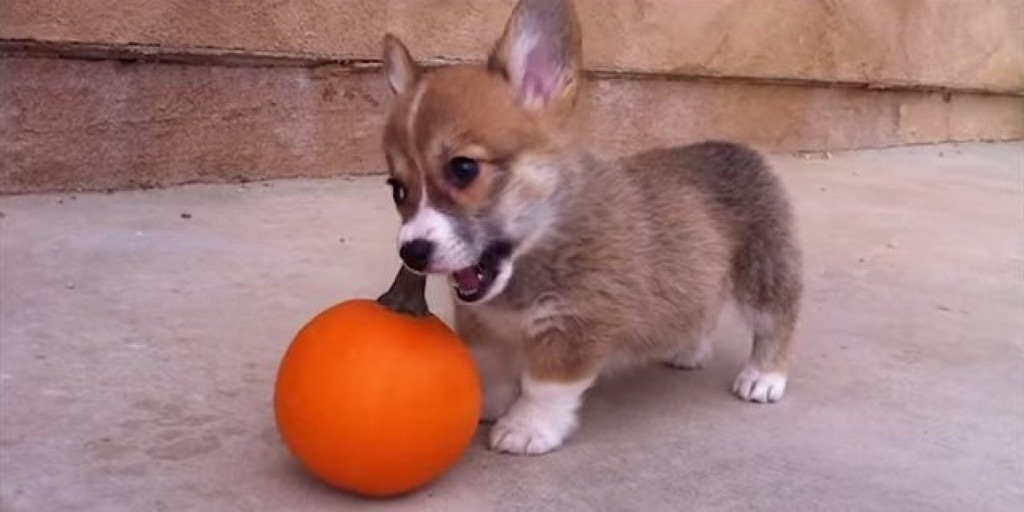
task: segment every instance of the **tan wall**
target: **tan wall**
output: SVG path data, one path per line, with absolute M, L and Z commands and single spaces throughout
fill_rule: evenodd
M 391 96 L 380 74 L 296 67 L 230 67 L 25 58 L 0 59 L 0 193 L 163 186 L 197 181 L 208 182 L 381 173 L 385 165 L 379 148 L 383 114 Z M 595 152 L 608 157 L 647 147 L 722 137 L 742 141 L 770 151 L 841 149 L 956 140 L 1014 139 L 1024 136 L 1024 99 L 1011 96 L 768 85 L 700 80 L 632 80 L 595 79 L 581 103 L 580 120 Z
M 927 86 L 1007 92 L 1024 91 L 1024 0 L 589 0 L 577 0 L 583 23 L 588 67 L 650 73 L 847 82 L 882 85 Z M 514 0 L 75 0 L 5 0 L 0 3 L 0 39 L 221 48 L 377 60 L 380 35 L 390 29 L 408 41 L 417 57 L 480 58 L 504 21 Z
M 0 193 L 171 185 L 194 181 L 224 181 L 381 172 L 379 142 L 382 118 L 389 96 L 377 67 L 379 42 L 385 30 L 400 34 L 420 60 L 479 60 L 502 27 L 513 0 L 0 0 Z M 1024 0 L 578 0 L 583 22 L 586 59 L 593 81 L 579 111 L 584 134 L 604 157 L 646 147 L 725 137 L 772 151 L 847 149 L 930 142 L 1021 139 L 1024 127 Z

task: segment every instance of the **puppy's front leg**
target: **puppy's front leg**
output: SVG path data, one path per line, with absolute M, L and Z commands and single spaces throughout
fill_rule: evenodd
M 481 416 L 480 420 L 485 423 L 493 423 L 507 412 L 519 395 L 518 379 L 524 364 L 514 342 L 503 336 L 501 332 L 490 327 L 474 313 L 474 308 L 456 304 L 454 314 L 455 329 L 468 345 L 480 376 L 483 398 Z
M 522 364 L 517 361 L 516 355 L 512 349 L 505 344 L 492 341 L 484 341 L 470 345 L 470 351 L 479 372 L 482 388 L 483 400 L 480 421 L 484 423 L 493 423 L 509 411 L 512 405 L 519 396 L 519 386 L 518 377 L 521 370 Z
M 582 403 L 584 394 L 594 383 L 600 368 L 599 359 L 582 357 L 561 357 L 557 354 L 527 353 L 527 366 L 520 378 L 520 396 L 505 415 L 495 424 L 491 431 L 490 444 L 493 450 L 515 454 L 541 454 L 549 452 L 560 446 L 577 426 L 577 411 Z M 560 350 L 548 341 L 545 352 Z M 566 350 L 573 350 L 572 346 L 565 346 Z

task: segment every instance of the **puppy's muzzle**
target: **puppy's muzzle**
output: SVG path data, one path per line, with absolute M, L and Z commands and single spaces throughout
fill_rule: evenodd
M 407 267 L 417 272 L 423 272 L 427 269 L 434 251 L 435 246 L 433 242 L 420 238 L 402 244 L 399 250 L 400 257 Z

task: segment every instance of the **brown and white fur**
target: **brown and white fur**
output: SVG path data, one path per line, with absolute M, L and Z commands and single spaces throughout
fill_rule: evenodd
M 570 1 L 520 0 L 486 65 L 461 65 L 423 72 L 397 37 L 385 36 L 385 72 L 395 95 L 386 124 L 384 147 L 401 222 L 399 248 L 406 266 L 420 273 L 450 275 L 456 299 L 455 326 L 475 354 L 484 385 L 484 419 L 496 420 L 489 441 L 494 450 L 519 454 L 542 454 L 560 446 L 577 425 L 577 412 L 585 393 L 598 377 L 615 369 L 659 361 L 681 368 L 699 368 L 710 354 L 709 335 L 726 300 L 735 299 L 753 327 L 753 349 L 749 360 L 732 385 L 734 394 L 747 401 L 774 402 L 783 397 L 787 381 L 787 361 L 801 294 L 801 258 L 786 192 L 758 154 L 739 144 L 716 142 L 649 151 L 611 163 L 594 159 L 567 127 L 581 83 L 580 29 Z

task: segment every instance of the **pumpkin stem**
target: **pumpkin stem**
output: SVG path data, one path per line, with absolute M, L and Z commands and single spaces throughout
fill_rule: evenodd
M 425 297 L 426 276 L 417 274 L 409 270 L 403 265 L 399 270 L 390 288 L 377 299 L 377 303 L 395 312 L 415 316 L 426 316 L 430 313 Z

